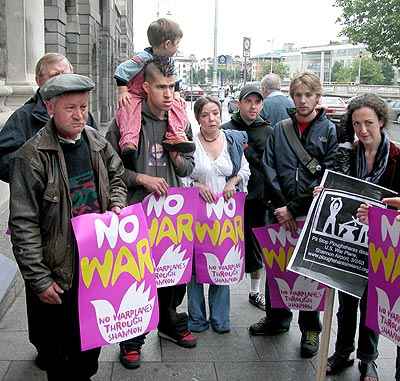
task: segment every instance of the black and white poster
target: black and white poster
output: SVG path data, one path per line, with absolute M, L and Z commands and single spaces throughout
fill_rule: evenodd
M 363 293 L 367 283 L 368 273 L 368 226 L 360 222 L 356 216 L 358 207 L 363 203 L 379 207 L 386 207 L 380 200 L 385 197 L 395 197 L 397 193 L 374 184 L 348 176 L 328 170 L 324 174 L 321 184 L 323 191 L 313 201 L 309 210 L 306 221 L 292 257 L 288 266 L 290 270 L 318 281 L 339 290 L 360 298 Z

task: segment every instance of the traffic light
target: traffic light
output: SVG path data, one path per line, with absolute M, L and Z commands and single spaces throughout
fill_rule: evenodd
M 244 69 L 241 69 L 240 72 L 240 79 L 243 80 L 244 78 Z

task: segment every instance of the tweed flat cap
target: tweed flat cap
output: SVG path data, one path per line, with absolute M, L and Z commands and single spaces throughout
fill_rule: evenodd
M 44 85 L 40 89 L 40 93 L 43 99 L 44 100 L 48 100 L 65 93 L 74 92 L 80 92 L 91 91 L 95 86 L 94 82 L 88 77 L 76 74 L 60 74 L 46 81 Z

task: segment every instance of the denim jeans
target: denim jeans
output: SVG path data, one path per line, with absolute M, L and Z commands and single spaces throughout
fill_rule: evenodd
M 292 320 L 293 314 L 289 309 L 283 308 L 273 308 L 271 305 L 270 295 L 269 290 L 267 278 L 266 277 L 265 292 L 266 314 L 268 320 L 271 321 L 272 325 L 275 325 L 279 327 L 289 328 Z M 322 328 L 320 320 L 318 311 L 299 311 L 299 316 L 298 320 L 299 326 L 301 332 L 312 331 L 320 332 Z
M 338 327 L 336 344 L 335 349 L 335 353 L 348 357 L 355 350 L 355 337 L 357 325 L 357 312 L 359 306 L 360 308 L 360 316 L 358 341 L 357 356 L 361 361 L 368 362 L 376 360 L 378 356 L 377 346 L 378 346 L 379 335 L 365 325 L 367 297 L 367 288 L 360 301 L 356 298 L 343 292 L 339 292 L 339 308 L 337 314 Z
M 209 322 L 215 331 L 224 331 L 230 329 L 230 293 L 229 286 L 209 285 L 208 299 L 210 314 L 210 321 L 207 320 L 206 314 L 206 310 L 203 284 L 196 283 L 195 275 L 193 274 L 190 282 L 187 287 L 188 299 L 189 329 L 199 333 L 209 328 Z

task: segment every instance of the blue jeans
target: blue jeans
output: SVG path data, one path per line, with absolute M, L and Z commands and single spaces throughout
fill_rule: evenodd
M 188 304 L 188 313 L 189 315 L 188 328 L 195 332 L 201 332 L 207 330 L 210 324 L 215 331 L 223 331 L 230 330 L 230 293 L 229 286 L 210 285 L 209 288 L 208 298 L 210 314 L 210 321 L 207 320 L 203 285 L 196 282 L 194 273 L 190 282 L 187 286 Z

